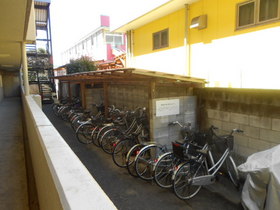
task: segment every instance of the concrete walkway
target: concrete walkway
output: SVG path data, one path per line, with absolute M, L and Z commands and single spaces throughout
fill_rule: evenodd
M 22 115 L 21 102 L 20 98 L 5 98 L 0 104 L 0 209 L 23 210 L 29 209 L 28 200 L 28 194 L 25 162 L 24 147 L 23 143 L 22 120 Z

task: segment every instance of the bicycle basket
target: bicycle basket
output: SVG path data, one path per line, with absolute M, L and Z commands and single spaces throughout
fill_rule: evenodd
M 208 135 L 207 133 L 199 132 L 198 132 L 194 134 L 194 141 L 197 145 L 202 146 L 204 146 L 205 145 L 207 141 Z
M 223 153 L 228 147 L 231 150 L 233 150 L 233 136 L 227 135 L 223 136 L 219 136 L 213 137 L 214 139 L 214 143 L 218 151 L 218 152 Z
M 180 159 L 184 159 L 184 153 L 185 147 L 182 145 L 178 143 L 172 142 L 173 153 L 175 157 Z

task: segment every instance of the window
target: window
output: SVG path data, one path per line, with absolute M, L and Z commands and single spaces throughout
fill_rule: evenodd
M 255 11 L 254 13 L 255 7 L 255 2 L 250 2 L 239 6 L 239 20 L 238 24 L 240 27 L 249 25 L 254 24 L 254 22 L 255 16 L 254 18 Z
M 278 19 L 279 19 L 279 0 L 251 0 L 238 4 L 237 7 L 237 29 L 245 28 L 251 26 L 258 25 L 256 24 L 261 24 Z
M 169 36 L 168 31 L 169 33 L 168 29 L 164 29 L 164 30 L 154 33 L 153 34 L 153 50 L 154 50 L 167 47 L 169 46 Z
M 121 34 L 106 34 L 106 42 L 107 44 L 111 44 L 115 46 L 119 45 L 123 45 L 123 35 Z
M 260 0 L 259 20 L 260 22 L 276 18 L 278 17 L 278 0 Z

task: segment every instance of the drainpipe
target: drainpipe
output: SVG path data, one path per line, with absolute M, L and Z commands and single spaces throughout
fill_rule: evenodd
M 30 94 L 29 89 L 28 71 L 27 59 L 26 50 L 25 42 L 22 42 L 21 46 L 22 50 L 22 67 L 23 79 L 24 87 L 25 95 L 28 96 Z
M 133 33 L 134 33 L 133 30 L 129 30 L 131 31 L 127 31 L 127 60 L 126 67 L 132 67 L 133 65 L 133 49 L 134 51 L 133 46 L 134 48 L 133 44 L 134 46 L 133 41 L 134 43 L 133 38 L 134 40 Z
M 187 76 L 192 76 L 191 73 L 191 52 L 190 39 L 189 18 L 189 4 L 185 4 L 185 42 L 184 42 L 186 50 L 186 68 Z

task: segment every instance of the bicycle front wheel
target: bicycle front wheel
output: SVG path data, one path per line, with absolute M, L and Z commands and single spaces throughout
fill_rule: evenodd
M 91 135 L 92 131 L 94 128 L 92 124 L 83 124 L 81 125 L 80 125 L 76 131 L 76 136 L 79 142 L 84 144 L 88 144 L 92 143 L 92 140 Z
M 138 155 L 140 151 L 144 146 L 140 144 L 137 144 L 133 146 L 129 151 L 126 158 L 126 163 L 127 169 L 130 175 L 135 176 L 133 177 L 137 177 L 138 176 L 135 169 L 135 159 L 137 155 Z
M 173 183 L 172 181 L 172 177 L 175 169 L 176 167 L 176 158 L 175 158 L 173 153 L 172 152 L 168 152 L 168 153 L 163 154 L 159 159 L 155 166 L 154 171 L 154 179 L 155 181 L 160 187 L 165 188 L 171 188 Z
M 135 169 L 137 174 L 141 179 L 146 180 L 152 180 L 153 178 L 153 170 L 154 166 L 158 160 L 159 156 L 163 154 L 164 152 L 162 148 L 156 145 L 149 145 L 141 149 L 141 150 L 137 156 L 135 162 Z
M 196 163 L 184 162 L 186 163 L 181 164 L 174 174 L 173 185 L 174 192 L 177 197 L 184 200 L 189 199 L 193 197 L 198 193 L 201 188 L 201 185 L 192 185 L 192 179 L 196 177 L 205 175 L 206 171 L 202 164 Z
M 238 188 L 240 184 L 239 177 L 239 175 L 238 170 L 234 161 L 232 157 L 230 156 L 228 156 L 226 160 L 226 163 L 227 171 L 231 180 L 236 187 Z

